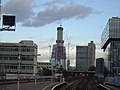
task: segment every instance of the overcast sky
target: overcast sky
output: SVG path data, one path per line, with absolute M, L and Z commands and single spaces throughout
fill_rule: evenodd
M 5 42 L 18 42 L 21 40 L 33 40 L 39 47 L 39 53 L 41 53 L 40 61 L 48 61 L 49 57 L 49 47 L 47 46 L 55 44 L 57 27 L 58 27 L 61 23 L 64 29 L 64 36 L 65 44 L 63 45 L 67 46 L 68 42 L 70 42 L 70 57 L 72 65 L 75 65 L 75 51 L 76 45 L 87 45 L 90 41 L 94 41 L 94 44 L 95 42 L 97 48 L 96 52 L 96 58 L 98 57 L 102 57 L 102 51 L 100 48 L 101 43 L 100 38 L 101 38 L 101 34 L 109 18 L 118 16 L 119 18 L 120 16 L 120 0 L 1 0 L 2 4 L 2 14 L 12 14 L 16 16 L 16 31 L 14 32 L 1 32 L 0 35 L 0 41 Z

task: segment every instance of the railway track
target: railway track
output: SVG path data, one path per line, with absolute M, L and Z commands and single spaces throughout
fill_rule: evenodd
M 60 90 L 75 90 L 77 87 L 79 83 L 79 80 L 76 80 L 72 82 L 67 85 L 66 85 L 59 89 Z
M 67 85 L 66 85 L 59 89 L 60 90 L 97 90 L 97 88 L 94 82 L 94 80 L 88 80 L 84 78 L 83 79 L 77 80 L 76 80 L 72 82 Z

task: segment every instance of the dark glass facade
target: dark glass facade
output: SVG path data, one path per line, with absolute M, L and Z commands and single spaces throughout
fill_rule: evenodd
M 104 59 L 102 58 L 97 58 L 96 61 L 96 74 L 102 74 L 103 76 L 104 72 Z
M 107 46 L 111 40 L 115 41 L 120 40 L 120 18 L 116 17 L 113 17 L 109 19 L 105 28 L 104 29 L 104 30 L 101 36 L 101 41 L 102 49 L 106 49 Z
M 107 62 L 107 66 L 111 76 L 115 76 L 120 74 L 120 18 L 116 17 L 113 17 L 109 19 L 107 24 L 103 32 L 101 37 L 101 41 L 102 49 L 104 49 L 104 54 L 108 53 L 107 54 L 107 57 L 105 58 L 105 62 Z

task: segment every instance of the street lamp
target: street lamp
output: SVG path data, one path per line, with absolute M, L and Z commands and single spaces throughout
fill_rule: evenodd
M 19 43 L 18 56 L 18 79 L 17 86 L 17 90 L 21 89 L 20 88 L 20 69 L 21 57 L 21 44 Z
M 19 43 L 19 47 L 18 47 L 18 82 L 17 82 L 17 90 L 20 90 L 20 72 L 21 72 L 20 67 L 21 67 L 21 44 Z M 36 75 L 37 73 L 35 73 L 35 86 L 37 82 L 37 78 Z M 30 55 L 30 56 L 34 56 L 37 57 L 37 56 L 41 56 L 41 54 L 37 54 L 37 55 Z M 36 66 L 36 70 L 37 70 L 37 63 L 35 65 Z M 38 72 L 36 71 L 36 72 Z
M 35 76 L 35 86 L 37 83 L 37 72 L 36 70 Z M 41 56 L 41 54 L 36 54 L 38 55 L 32 55 L 36 57 L 38 56 Z M 36 62 L 36 66 L 35 64 L 36 68 L 37 69 L 38 66 Z
M 52 83 L 53 81 L 53 76 L 54 78 L 53 70 L 54 72 L 53 67 L 53 62 L 51 62 L 52 68 Z

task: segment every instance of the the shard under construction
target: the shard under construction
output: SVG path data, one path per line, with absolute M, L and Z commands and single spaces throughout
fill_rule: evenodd
M 51 61 L 56 64 L 62 65 L 65 70 L 66 66 L 66 50 L 64 45 L 63 34 L 63 27 L 59 26 L 61 27 L 57 27 L 57 38 L 56 43 L 57 44 L 53 45 L 52 54 Z

